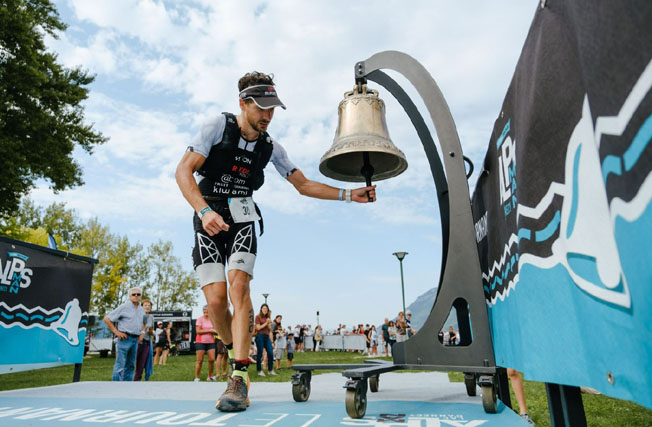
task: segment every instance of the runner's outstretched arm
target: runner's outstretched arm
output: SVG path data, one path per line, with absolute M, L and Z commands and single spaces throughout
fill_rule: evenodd
M 286 179 L 297 189 L 300 194 L 307 196 L 320 199 L 335 200 L 339 200 L 340 189 L 315 181 L 309 179 L 298 169 Z M 375 190 L 376 184 L 368 187 L 363 187 L 351 190 L 351 200 L 360 203 L 368 203 L 367 190 L 374 201 L 376 200 L 376 194 Z

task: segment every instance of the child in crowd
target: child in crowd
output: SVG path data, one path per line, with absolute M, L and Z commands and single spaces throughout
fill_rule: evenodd
M 275 366 L 276 370 L 280 370 L 281 359 L 282 359 L 285 351 L 286 345 L 286 338 L 285 331 L 281 323 L 282 319 L 282 315 L 277 315 L 272 323 L 272 333 L 274 337 L 274 352 Z
M 294 340 L 290 338 L 292 336 L 289 336 L 287 340 L 287 355 L 286 368 L 288 368 L 292 367 L 294 354 L 294 350 L 295 344 Z

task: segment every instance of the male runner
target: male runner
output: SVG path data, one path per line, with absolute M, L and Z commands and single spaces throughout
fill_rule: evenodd
M 286 108 L 277 95 L 272 76 L 257 72 L 245 74 L 238 82 L 240 114 L 236 116 L 225 112 L 203 124 L 199 135 L 187 149 L 176 170 L 176 179 L 183 195 L 195 211 L 193 222 L 195 234 L 193 260 L 209 309 L 209 316 L 227 348 L 233 371 L 227 382 L 227 388 L 215 405 L 219 411 L 242 411 L 248 406 L 248 357 L 250 340 L 254 327 L 254 313 L 250 296 L 249 282 L 252 278 L 257 249 L 254 223 L 260 219 L 257 208 L 252 199 L 253 192 L 261 187 L 264 181 L 263 169 L 269 162 L 273 163 L 278 172 L 292 184 L 300 194 L 315 198 L 363 203 L 368 202 L 367 191 L 375 201 L 375 186 L 343 190 L 308 179 L 289 161 L 285 149 L 266 132 L 274 114 L 275 107 Z M 232 314 L 228 306 L 226 278 L 224 268 L 228 259 L 228 296 L 233 307 Z M 198 181 L 192 176 L 197 171 Z

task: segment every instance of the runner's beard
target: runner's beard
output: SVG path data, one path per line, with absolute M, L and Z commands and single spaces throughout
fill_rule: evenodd
M 254 125 L 251 126 L 258 132 L 265 132 L 269 124 L 269 122 L 258 122 Z

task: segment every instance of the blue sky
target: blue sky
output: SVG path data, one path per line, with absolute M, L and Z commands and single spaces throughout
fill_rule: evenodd
M 191 269 L 192 212 L 174 182 L 174 168 L 204 120 L 223 111 L 238 112 L 237 79 L 252 69 L 274 74 L 279 95 L 289 109 L 277 111 L 268 131 L 287 149 L 290 159 L 310 178 L 348 189 L 356 186 L 327 179 L 318 172 L 319 160 L 331 145 L 337 122 L 337 104 L 353 85 L 353 64 L 383 50 L 400 50 L 414 57 L 430 71 L 445 96 L 456 123 L 465 154 L 473 160 L 477 169 L 469 182 L 472 191 L 496 119 L 538 2 L 510 0 L 487 2 L 402 1 L 369 2 L 92 0 L 62 0 L 54 2 L 69 28 L 58 40 L 47 38 L 47 43 L 65 66 L 81 66 L 97 76 L 86 104 L 86 119 L 111 140 L 90 155 L 76 150 L 76 160 L 83 166 L 86 185 L 54 195 L 44 184 L 30 195 L 40 205 L 62 200 L 86 219 L 96 215 L 103 224 L 146 246 L 160 238 L 171 240 L 185 268 Z M 402 307 L 399 265 L 392 252 L 407 251 L 404 267 L 406 305 L 438 283 L 441 254 L 440 225 L 434 185 L 421 144 L 401 107 L 383 88 L 375 87 L 386 102 L 388 126 L 392 140 L 407 155 L 409 169 L 398 177 L 378 183 L 378 202 L 369 206 L 304 198 L 272 168 L 267 169 L 265 186 L 254 195 L 263 212 L 266 232 L 261 238 L 251 294 L 256 312 L 266 291 L 272 312 L 284 315 L 284 324 L 316 323 L 315 311 L 320 310 L 320 321 L 327 329 L 342 324 L 377 323 L 396 314 Z M 391 73 L 423 111 L 423 106 L 407 81 Z

